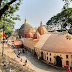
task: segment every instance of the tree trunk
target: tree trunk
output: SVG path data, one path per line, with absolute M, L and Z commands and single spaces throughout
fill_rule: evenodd
M 1 4 L 2 0 L 0 0 L 0 10 L 1 8 Z
M 10 2 L 6 4 L 3 8 L 0 9 L 0 18 L 1 20 L 1 16 L 5 13 L 4 12 L 8 10 L 9 6 L 14 2 L 17 0 L 11 0 Z M 2 2 L 2 0 L 0 0 L 0 2 Z M 1 3 L 0 4 L 1 7 Z

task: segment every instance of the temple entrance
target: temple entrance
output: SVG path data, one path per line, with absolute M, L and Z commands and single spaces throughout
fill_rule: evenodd
M 61 57 L 57 56 L 56 59 L 56 66 L 61 67 L 62 67 L 62 62 Z
M 43 52 L 41 52 L 41 58 L 43 61 Z

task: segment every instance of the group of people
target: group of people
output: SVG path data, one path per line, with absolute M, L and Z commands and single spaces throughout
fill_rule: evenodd
M 19 49 L 17 56 L 19 59 L 20 57 L 20 53 L 21 53 Z M 27 63 L 27 59 L 26 59 L 23 66 L 25 66 Z M 23 53 L 26 53 L 24 51 L 23 49 Z M 22 58 L 20 60 L 22 63 Z

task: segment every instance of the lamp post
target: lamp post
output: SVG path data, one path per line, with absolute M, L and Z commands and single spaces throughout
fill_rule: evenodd
M 4 14 L 4 18 L 3 21 L 4 19 L 3 26 L 3 37 L 2 46 L 3 44 L 2 49 L 2 55 L 3 57 L 4 47 L 4 26 L 5 20 L 5 16 Z

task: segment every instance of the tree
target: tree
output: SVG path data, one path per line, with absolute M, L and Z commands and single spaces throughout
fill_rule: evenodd
M 59 28 L 61 25 L 61 29 L 64 29 L 68 30 L 67 27 L 70 29 L 71 27 L 72 29 L 72 8 L 68 8 L 64 10 L 60 13 L 59 13 L 55 16 L 51 17 L 51 19 L 47 21 L 49 22 L 45 23 L 49 26 L 58 26 L 59 24 Z
M 2 34 L 0 34 L 0 40 L 2 38 Z
M 65 5 L 64 3 L 63 10 L 68 8 L 70 3 L 71 1 L 72 3 L 72 0 L 61 0 L 64 1 Z
M 5 33 L 6 33 L 10 32 L 8 33 L 13 32 L 11 31 L 15 28 L 14 27 L 15 24 L 13 20 L 20 20 L 20 16 L 18 15 L 15 16 L 14 13 L 19 10 L 19 6 L 20 6 L 22 0 L 16 0 L 18 1 L 14 0 L 0 0 L 0 26 L 2 26 L 4 22 L 4 27 Z
M 13 9 L 14 7 L 11 6 L 11 4 L 12 4 L 17 1 L 16 0 L 0 0 L 0 19 L 1 19 L 1 17 L 4 14 L 5 11 L 7 11 L 9 9 L 11 10 L 11 12 L 13 12 L 13 10 L 11 10 L 11 9 Z M 21 0 L 18 0 L 19 2 L 15 4 L 17 8 L 20 5 Z M 11 9 L 9 8 L 10 6 L 12 7 Z
M 14 13 L 19 10 L 19 7 L 21 3 L 21 0 L 16 0 L 18 1 L 14 0 L 0 0 L 0 26 L 2 26 L 3 28 L 3 34 L 5 29 L 5 31 L 10 31 L 13 27 L 14 29 L 14 24 L 16 24 L 12 21 L 15 20 L 19 20 L 20 19 L 18 14 L 15 18 Z M 2 52 L 2 56 L 3 56 L 4 44 L 3 42 Z M 3 35 L 3 39 L 4 41 L 4 37 Z M 14 4 L 14 2 L 15 2 L 15 3 Z M 3 24 L 3 22 L 4 22 L 4 23 Z M 0 28 L 1 28 L 2 27 L 0 27 Z

